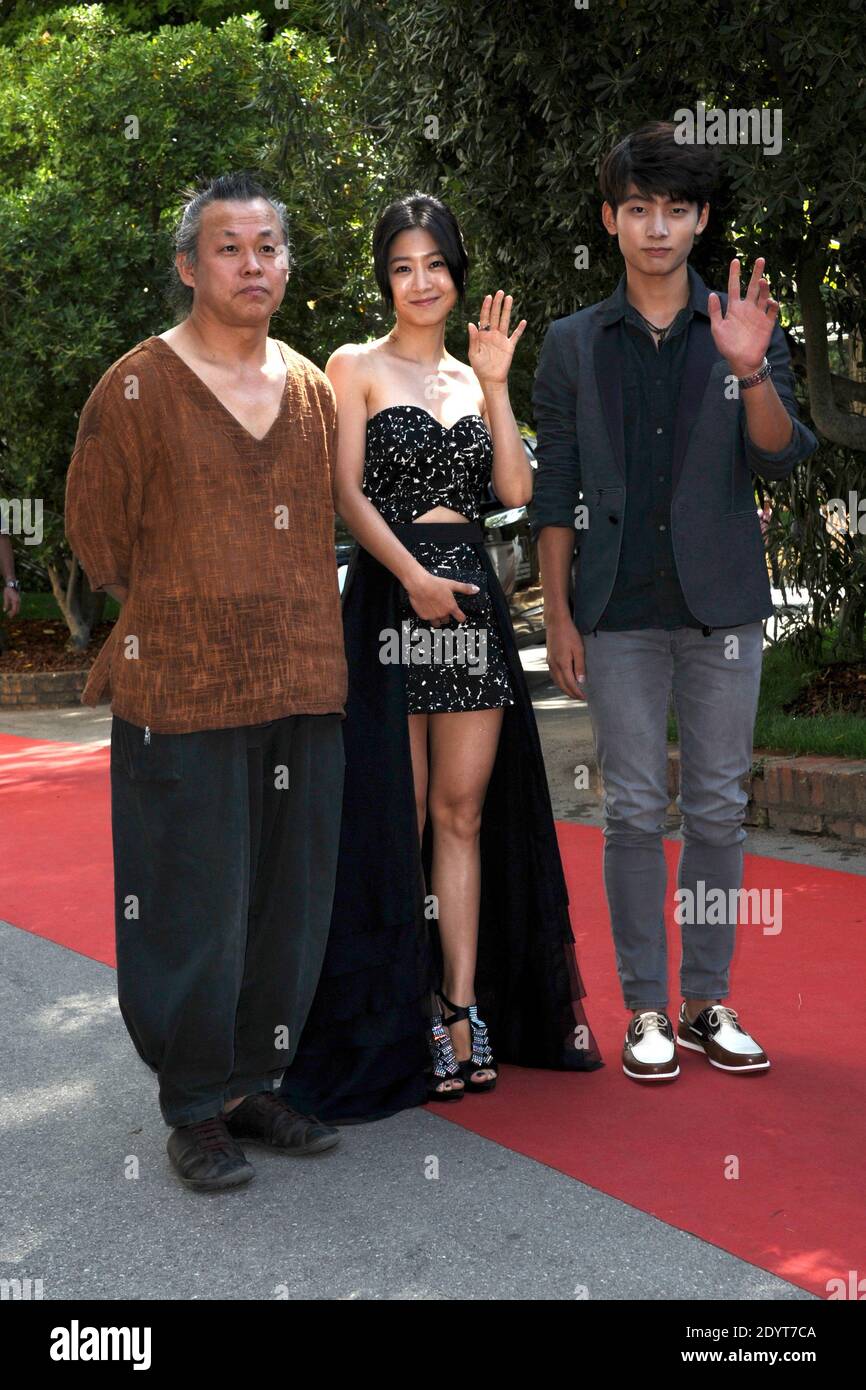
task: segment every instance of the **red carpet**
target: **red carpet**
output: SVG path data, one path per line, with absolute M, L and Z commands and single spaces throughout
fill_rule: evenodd
M 113 877 L 110 816 L 109 749 L 71 743 L 40 741 L 0 733 L 0 775 L 4 869 L 0 886 L 0 918 L 101 962 L 114 966 Z
M 778 935 L 764 935 L 760 926 L 740 926 L 730 1002 L 769 1052 L 774 1066 L 766 1075 L 739 1077 L 720 1072 L 699 1055 L 681 1050 L 681 1078 L 659 1091 L 628 1081 L 620 1071 L 619 1056 L 627 1018 L 621 1003 L 601 878 L 601 834 L 593 829 L 558 822 L 589 1016 L 606 1062 L 604 1070 L 574 1076 L 505 1067 L 498 1091 L 434 1113 L 658 1217 L 825 1298 L 829 1280 L 866 1276 L 866 1228 L 862 1200 L 866 1101 L 861 1066 L 862 986 L 866 973 L 866 880 L 860 876 L 748 856 L 745 886 L 782 890 L 783 926 Z M 4 857 L 0 917 L 106 964 L 114 964 L 108 750 L 0 735 Z M 678 930 L 670 918 L 671 1012 L 677 1011 Z M 678 846 L 668 844 L 669 864 L 674 869 Z

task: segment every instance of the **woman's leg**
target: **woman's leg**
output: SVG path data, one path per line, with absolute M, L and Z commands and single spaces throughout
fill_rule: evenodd
M 423 712 L 408 715 L 412 766 L 419 840 L 419 847 L 422 840 L 427 810 L 428 772 L 428 714 Z M 436 1090 L 440 1092 L 459 1091 L 464 1089 L 464 1082 L 459 1078 L 444 1080 L 436 1085 Z
M 483 803 L 496 755 L 504 709 L 430 714 L 430 760 L 428 806 L 433 832 L 433 847 L 430 890 L 438 899 L 438 921 L 444 964 L 442 988 L 449 999 L 461 1006 L 475 1002 L 475 977 L 480 899 L 480 828 Z M 468 1019 L 452 1025 L 451 1038 L 458 1061 L 471 1057 L 471 1037 Z M 487 1068 L 473 1073 L 473 1080 L 493 1079 L 495 1070 Z
M 423 835 L 426 817 L 428 778 L 428 713 L 418 713 L 408 715 L 411 756 L 418 827 L 419 844 Z

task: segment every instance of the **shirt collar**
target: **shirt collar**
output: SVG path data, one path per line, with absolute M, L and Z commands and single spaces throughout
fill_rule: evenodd
M 597 307 L 597 316 L 602 324 L 607 325 L 614 323 L 623 317 L 629 305 L 626 295 L 627 276 L 623 273 L 614 292 L 606 299 L 600 302 Z M 689 284 L 689 299 L 686 307 L 694 313 L 699 313 L 709 320 L 709 314 L 707 304 L 709 292 L 704 282 L 691 265 L 687 264 L 687 272 Z

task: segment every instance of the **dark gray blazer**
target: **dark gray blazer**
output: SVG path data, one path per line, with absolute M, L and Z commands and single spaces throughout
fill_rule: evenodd
M 818 447 L 816 437 L 799 419 L 787 344 L 777 322 L 767 353 L 775 388 L 792 418 L 795 430 L 788 446 L 775 454 L 757 448 L 747 436 L 744 401 L 730 395 L 731 368 L 714 345 L 707 311 L 708 288 L 689 265 L 690 303 L 694 309 L 676 418 L 673 451 L 671 535 L 678 574 L 687 605 L 698 621 L 715 628 L 757 621 L 773 613 L 764 545 L 754 498 L 753 473 L 770 480 L 783 479 Z M 617 571 L 627 498 L 617 326 L 626 304 L 624 275 L 613 296 L 550 324 L 542 346 L 533 393 L 538 442 L 538 468 L 529 513 L 534 537 L 546 524 L 573 528 L 579 503 L 589 511 L 584 528 L 575 530 L 575 624 L 582 633 L 593 631 L 609 601 Z M 719 295 L 724 310 L 728 295 Z

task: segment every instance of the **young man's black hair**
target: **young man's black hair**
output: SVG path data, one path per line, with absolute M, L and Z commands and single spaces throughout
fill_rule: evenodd
M 627 196 L 631 184 L 643 195 L 658 194 L 697 203 L 700 209 L 709 201 L 718 184 L 718 148 L 704 144 L 682 144 L 675 140 L 675 126 L 672 122 L 653 121 L 624 136 L 605 156 L 599 171 L 599 183 L 602 199 L 610 204 L 615 212 Z

